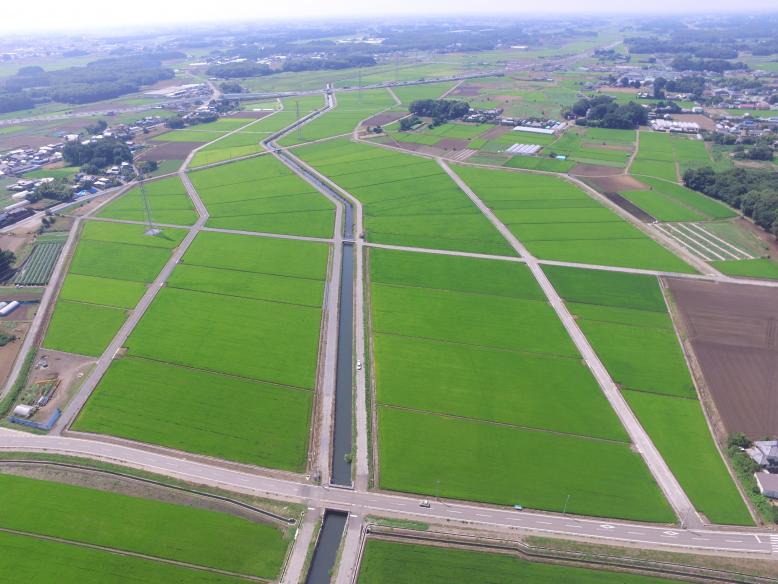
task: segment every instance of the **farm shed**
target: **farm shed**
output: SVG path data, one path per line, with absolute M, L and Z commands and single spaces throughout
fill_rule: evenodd
M 15 407 L 13 411 L 13 415 L 23 418 L 29 418 L 35 411 L 34 406 L 20 404 Z
M 778 475 L 763 472 L 755 473 L 755 475 L 758 487 L 761 493 L 765 496 L 772 499 L 778 499 Z

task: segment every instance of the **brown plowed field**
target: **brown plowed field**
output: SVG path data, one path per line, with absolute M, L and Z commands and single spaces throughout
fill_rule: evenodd
M 612 176 L 586 177 L 586 182 L 591 183 L 597 189 L 602 191 L 619 192 L 634 190 L 646 190 L 649 188 L 630 175 L 620 174 Z
M 203 145 L 203 142 L 160 142 L 158 143 L 152 143 L 153 147 L 138 156 L 138 160 L 152 160 L 156 161 L 171 160 L 182 160 L 186 158 L 191 151 Z
M 773 288 L 676 279 L 669 278 L 668 284 L 682 317 L 685 330 L 717 410 L 728 433 L 742 432 L 752 438 L 778 435 L 778 294 Z
M 388 124 L 408 115 L 408 114 L 401 112 L 383 112 L 385 113 L 380 113 L 373 116 L 364 121 L 363 126 L 382 126 Z
M 601 165 L 595 165 L 582 163 L 578 163 L 570 172 L 570 174 L 581 177 L 585 177 L 614 176 L 614 175 L 623 176 L 624 168 L 620 167 L 613 167 Z

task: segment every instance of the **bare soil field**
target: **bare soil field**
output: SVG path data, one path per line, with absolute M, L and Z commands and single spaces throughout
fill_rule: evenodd
M 93 358 L 50 350 L 41 349 L 37 355 L 26 386 L 30 387 L 34 384 L 54 379 L 59 379 L 59 384 L 52 398 L 46 406 L 39 409 L 33 419 L 38 422 L 46 422 L 57 408 L 64 409 L 93 366 L 94 360 Z M 46 367 L 38 366 L 44 358 L 47 365 Z
M 17 339 L 0 348 L 0 379 L 5 380 L 8 376 L 20 350 L 25 336 L 30 326 L 30 322 L 15 322 L 7 324 L 9 325 L 3 328 L 3 333 L 16 335 Z
M 583 175 L 579 175 L 575 173 L 575 169 L 570 173 L 577 176 L 586 177 L 586 182 L 592 184 L 592 186 L 598 190 L 606 192 L 616 192 L 636 190 L 648 190 L 647 186 L 631 176 L 622 174 L 610 176 L 590 177 Z
M 610 200 L 644 223 L 652 223 L 656 221 L 654 217 L 647 213 L 630 201 L 619 194 L 614 192 L 605 192 L 604 195 Z
M 186 158 L 192 150 L 204 144 L 201 142 L 163 142 L 153 146 L 138 156 L 138 160 L 151 160 L 155 161 L 172 160 L 182 160 Z
M 388 124 L 408 115 L 402 112 L 383 112 L 375 115 L 365 120 L 363 124 L 365 126 L 382 126 Z
M 778 295 L 773 288 L 677 279 L 666 279 L 681 316 L 683 328 L 698 362 L 707 387 L 727 433 L 742 432 L 753 439 L 778 435 Z
M 477 96 L 481 90 L 483 86 L 475 85 L 465 85 L 463 84 L 458 87 L 449 94 L 449 96 Z
M 583 177 L 608 177 L 620 175 L 623 176 L 624 168 L 578 163 L 570 172 L 571 175 Z
M 488 130 L 485 134 L 481 137 L 488 140 L 496 139 L 500 137 L 511 130 L 511 128 L 504 126 L 496 126 Z
M 446 138 L 438 141 L 437 147 L 442 148 L 445 150 L 459 150 L 466 149 L 468 145 L 468 141 L 463 139 L 458 139 Z

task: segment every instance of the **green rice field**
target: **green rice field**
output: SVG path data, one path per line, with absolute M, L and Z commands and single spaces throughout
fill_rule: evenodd
M 639 177 L 641 182 L 648 186 L 650 190 L 638 190 L 619 193 L 658 220 L 667 222 L 678 221 L 694 221 L 731 218 L 737 216 L 736 212 L 722 203 L 683 186 L 660 179 L 647 177 Z
M 319 140 L 343 134 L 351 133 L 361 121 L 393 106 L 395 102 L 386 89 L 374 89 L 349 92 L 340 92 L 336 94 L 337 106 L 332 110 L 325 113 L 306 124 L 300 129 L 290 133 L 278 142 L 283 146 L 287 146 Z
M 679 178 L 687 169 L 705 166 L 711 166 L 713 163 L 703 141 L 699 140 L 693 140 L 685 136 L 677 136 L 662 132 L 640 131 L 639 151 L 630 169 L 632 174 L 658 178 L 673 182 L 678 182 Z
M 244 118 L 220 118 L 215 121 L 203 124 L 199 124 L 180 129 L 173 130 L 156 136 L 153 140 L 160 142 L 200 142 L 205 143 L 222 137 L 226 134 L 247 124 L 252 120 Z
M 295 150 L 296 154 L 357 198 L 363 205 L 366 240 L 371 242 L 508 255 L 515 255 L 506 242 L 466 196 L 434 161 L 401 153 L 376 146 L 354 143 L 343 138 L 324 143 L 306 146 Z
M 281 109 L 254 122 L 235 133 L 225 137 L 218 136 L 219 140 L 203 148 L 196 153 L 190 164 L 192 168 L 253 154 L 263 151 L 260 142 L 273 134 L 294 123 L 298 118 L 298 111 L 301 118 L 324 106 L 324 101 L 321 94 L 285 98 L 281 103 Z
M 748 277 L 766 279 L 778 279 L 778 263 L 771 259 L 759 258 L 760 259 L 724 261 L 712 261 L 711 265 L 723 273 L 732 276 Z
M 692 272 L 691 267 L 570 182 L 552 176 L 521 173 L 461 166 L 454 169 L 534 256 L 542 259 L 682 272 Z
M 747 508 L 730 476 L 713 440 L 701 407 L 657 279 L 651 276 L 550 266 L 545 266 L 544 270 L 572 313 L 577 317 L 577 323 L 620 388 L 625 398 L 698 511 L 706 515 L 714 523 L 746 525 L 753 524 Z
M 220 576 L 195 569 L 199 566 L 270 579 L 279 575 L 288 545 L 282 530 L 274 525 L 252 521 L 230 514 L 106 491 L 0 473 L 0 502 L 5 510 L 0 519 L 0 527 L 22 533 L 0 533 L 0 546 L 5 551 L 0 556 L 0 566 L 17 578 L 28 572 L 34 582 L 135 582 L 232 583 L 245 580 L 241 578 Z M 194 567 L 159 562 L 155 559 L 189 563 Z M 127 552 L 147 556 L 143 558 L 120 555 Z M 40 536 L 58 538 L 65 541 L 45 541 Z M 46 557 L 45 561 L 31 562 L 34 557 Z M 105 549 L 88 548 L 84 545 L 100 546 Z
M 662 584 L 675 581 L 668 579 L 551 564 L 533 563 L 508 554 L 500 554 L 452 548 L 426 546 L 373 539 L 367 539 L 357 584 L 414 584 L 418 582 L 429 584 L 446 584 L 453 582 L 468 584 L 523 582 L 534 584 L 553 584 L 559 582 L 567 584 Z
M 267 155 L 195 171 L 189 177 L 209 212 L 208 226 L 227 229 L 329 238 L 333 236 L 335 213 L 334 204 L 312 186 L 292 172 L 287 166 L 271 155 Z
M 393 87 L 392 90 L 404 105 L 408 105 L 414 101 L 426 99 L 436 99 L 451 89 L 455 84 L 455 82 L 443 82 L 441 83 L 434 83 L 415 85 Z
M 126 343 L 127 355 L 114 361 L 76 421 L 78 430 L 103 433 L 239 462 L 300 472 L 306 467 L 308 437 L 317 364 L 324 285 L 329 251 L 326 244 L 208 232 L 199 234 Z
M 188 226 L 194 224 L 197 219 L 197 214 L 181 180 L 177 175 L 159 180 L 146 182 L 144 186 L 146 193 L 144 200 L 140 187 L 136 187 L 107 205 L 98 213 L 98 217 L 122 220 L 146 221 L 146 201 L 150 210 L 150 215 L 153 222 Z
M 513 262 L 372 249 L 369 256 L 371 317 L 378 420 L 380 479 L 382 488 L 424 494 L 439 492 L 443 496 L 503 504 L 516 503 L 554 511 L 569 491 L 577 513 L 661 521 L 668 520 L 667 507 L 639 457 L 631 451 L 627 436 L 526 266 Z M 583 485 L 580 472 L 572 485 L 569 468 L 552 462 L 563 449 L 582 465 L 596 465 L 598 472 L 588 472 Z M 538 449 L 551 454 L 537 458 Z
M 127 310 L 133 308 L 167 261 L 173 248 L 179 244 L 185 235 L 185 231 L 165 228 L 160 236 L 144 236 L 145 226 L 104 222 L 90 221 L 84 227 L 63 285 L 43 342 L 45 348 L 98 357 L 105 349 L 126 320 Z

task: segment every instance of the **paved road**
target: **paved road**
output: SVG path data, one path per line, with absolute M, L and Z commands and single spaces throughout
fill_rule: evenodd
M 634 446 L 640 454 L 678 517 L 698 525 L 702 525 L 702 520 L 693 509 L 693 505 L 646 432 L 628 405 L 615 383 L 542 269 L 537 260 L 513 234 L 480 199 L 470 188 L 442 159 L 438 159 L 438 163 L 503 236 L 520 256 L 525 259 L 526 264 L 541 287 L 547 299 L 560 319 L 626 430 Z
M 306 512 L 303 520 L 296 533 L 292 546 L 292 550 L 286 564 L 284 573 L 280 581 L 283 584 L 303 584 L 306 575 L 303 572 L 308 551 L 313 541 L 316 524 L 322 518 L 324 509 L 319 508 L 309 507 Z
M 107 461 L 197 483 L 249 494 L 302 503 L 314 508 L 328 508 L 375 514 L 392 517 L 440 522 L 462 522 L 488 530 L 507 530 L 511 533 L 547 533 L 577 538 L 586 537 L 640 544 L 644 547 L 678 547 L 717 550 L 731 554 L 749 553 L 758 554 L 772 554 L 769 533 L 752 530 L 679 529 L 670 527 L 597 519 L 583 519 L 565 515 L 524 511 L 456 502 L 433 502 L 430 509 L 419 508 L 418 499 L 403 495 L 316 486 L 303 480 L 286 480 L 179 458 L 127 446 L 72 437 L 35 435 L 0 428 L 0 450 L 54 453 Z

